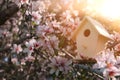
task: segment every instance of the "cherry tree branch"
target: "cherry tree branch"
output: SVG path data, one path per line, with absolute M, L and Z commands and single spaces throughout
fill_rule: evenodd
M 0 6 L 0 7 L 4 9 L 0 9 L 0 25 L 2 25 L 11 17 L 16 13 L 18 12 L 19 8 L 15 3 L 11 2 L 7 3 L 9 4 L 3 5 L 5 3 L 3 2 Z
M 97 76 L 101 79 L 104 79 L 102 72 L 98 69 L 93 69 L 93 68 L 88 66 L 88 65 L 79 64 L 75 64 L 75 69 L 77 69 L 78 73 L 80 69 L 86 70 L 91 73 L 92 73 Z
M 24 42 L 25 40 L 30 39 L 34 36 L 33 35 L 26 37 L 22 38 L 19 40 L 13 41 L 13 44 L 19 44 Z M 0 52 L 9 51 L 11 47 L 6 47 L 8 48 L 0 48 Z

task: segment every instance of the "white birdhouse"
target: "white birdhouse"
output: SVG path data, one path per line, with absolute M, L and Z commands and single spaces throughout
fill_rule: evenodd
M 78 54 L 77 53 L 77 57 L 76 55 L 77 59 L 80 58 L 80 54 L 86 57 L 92 58 L 96 56 L 95 55 L 99 52 L 104 49 L 105 45 L 106 42 L 110 39 L 111 39 L 110 35 L 107 31 L 99 22 L 88 16 L 86 16 L 81 22 L 80 26 L 73 32 L 72 39 L 76 41 Z

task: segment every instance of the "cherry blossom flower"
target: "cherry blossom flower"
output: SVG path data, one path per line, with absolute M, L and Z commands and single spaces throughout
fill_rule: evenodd
M 20 28 L 16 27 L 15 28 L 14 27 L 12 31 L 14 32 L 12 33 L 18 33 L 19 29 Z
M 59 47 L 59 41 L 58 37 L 54 36 L 56 35 L 52 35 L 50 36 L 44 36 L 44 39 L 41 39 L 40 42 L 41 45 L 43 50 L 45 50 L 49 53 L 54 54 L 54 49 L 57 49 L 55 50 L 59 49 L 58 45 Z
M 116 32 L 113 32 L 115 33 L 111 35 L 112 39 L 116 41 L 120 41 L 120 34 Z
M 104 76 L 108 78 L 108 77 L 112 77 L 120 75 L 120 69 L 112 65 L 113 66 L 109 66 L 111 67 L 105 69 L 103 73 Z
M 33 1 L 32 4 L 32 10 L 35 11 L 39 11 L 39 8 L 40 4 L 39 3 L 40 1 L 35 2 L 37 1 Z
M 26 60 L 25 59 L 21 59 L 21 65 L 26 65 L 26 62 L 25 64 Z
M 119 43 L 113 48 L 117 51 L 120 51 L 120 43 Z
M 11 61 L 12 63 L 17 65 L 18 63 L 18 59 L 16 58 L 12 58 Z
M 117 57 L 114 56 L 114 51 L 110 51 L 108 48 L 107 50 L 103 50 L 100 55 L 99 53 L 95 59 L 97 60 L 97 63 L 92 67 L 95 68 L 103 68 L 104 70 L 103 69 L 103 74 L 106 78 L 110 78 L 108 77 L 113 78 L 114 78 L 114 76 L 120 75 L 120 70 L 118 66 L 116 65 L 119 64 L 119 56 Z
M 32 44 L 34 44 L 34 48 L 37 49 L 40 47 L 40 42 L 37 42 L 37 41 Z
M 11 35 L 9 31 L 5 30 L 0 30 L 0 37 L 9 37 L 7 36 Z
M 22 50 L 21 45 L 14 44 L 13 47 L 13 48 L 12 52 L 16 52 L 17 54 L 21 52 L 22 52 L 23 48 Z
M 28 4 L 29 2 L 29 0 L 20 0 L 21 4 Z
M 50 23 L 52 23 L 52 27 L 56 28 L 60 28 L 60 22 L 58 22 L 55 20 Z
M 32 4 L 32 10 L 35 11 L 39 11 L 41 14 L 47 7 L 48 9 L 48 6 L 52 3 L 48 2 L 46 5 L 45 1 L 41 1 L 39 0 L 37 1 L 33 1 Z M 49 0 L 47 0 L 47 1 L 48 1 Z
M 24 49 L 24 52 L 31 54 L 33 51 L 34 53 L 34 43 L 36 43 L 36 40 L 35 39 L 31 39 L 29 42 L 25 42 L 25 44 L 27 48 Z
M 57 37 L 55 36 L 51 36 L 51 38 L 49 38 L 49 39 L 51 46 L 55 48 L 56 49 L 58 49 L 59 41 Z
M 48 34 L 54 32 L 53 28 L 50 28 L 50 27 L 46 25 L 42 25 L 41 27 L 41 25 L 37 27 L 36 32 L 36 33 L 38 37 L 41 36 L 45 36 L 45 34 Z
M 101 68 L 106 67 L 108 63 L 113 64 L 113 65 L 117 64 L 116 57 L 115 59 L 114 52 L 109 50 L 110 49 L 104 50 L 94 58 L 97 60 L 97 64 L 95 64 L 94 68 L 96 65 L 96 68 Z
M 63 12 L 62 17 L 66 20 L 70 20 L 72 16 L 71 15 L 70 10 L 65 10 L 67 11 Z
M 40 42 L 38 42 L 33 38 L 34 39 L 30 39 L 29 42 L 25 42 L 25 44 L 27 48 L 24 49 L 24 52 L 29 54 L 30 56 L 32 52 L 33 54 L 34 50 L 34 49 L 38 49 L 40 46 Z
M 41 13 L 44 12 L 47 7 L 44 2 L 45 1 L 37 1 L 37 5 L 38 3 L 39 7 L 38 6 L 39 10 L 37 10 Z M 35 3 L 35 5 L 36 5 L 36 4 Z
M 58 56 L 56 56 L 50 59 L 51 63 L 47 66 L 51 67 L 50 74 L 51 74 L 55 73 L 58 77 L 59 73 L 59 72 L 63 72 L 63 74 L 65 74 L 71 69 L 70 66 L 72 62 L 73 61 L 69 60 L 66 58 Z
M 73 11 L 74 16 L 78 16 L 79 12 L 76 10 Z
M 42 17 L 37 10 L 36 13 L 34 10 L 32 13 L 33 18 L 31 19 L 37 24 L 39 24 L 41 20 Z
M 32 62 L 36 59 L 32 56 L 28 56 L 24 59 L 26 59 L 26 61 Z

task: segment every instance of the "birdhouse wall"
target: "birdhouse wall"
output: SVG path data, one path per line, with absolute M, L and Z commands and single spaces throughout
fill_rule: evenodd
M 108 38 L 107 38 L 101 35 L 100 36 L 99 34 L 98 39 L 96 50 L 96 53 L 98 53 L 104 49 L 105 47 L 105 43 L 110 39 Z
M 95 50 L 97 46 L 98 34 L 97 30 L 94 28 L 92 24 L 87 21 L 84 21 L 84 23 L 81 23 L 83 24 L 79 26 L 81 27 L 76 37 L 76 41 L 77 45 L 78 55 L 77 56 L 81 54 L 84 56 L 89 57 L 93 57 L 95 54 Z

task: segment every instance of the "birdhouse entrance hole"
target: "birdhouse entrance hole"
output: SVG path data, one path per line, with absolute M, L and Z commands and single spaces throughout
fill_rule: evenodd
M 87 28 L 84 32 L 84 36 L 87 37 L 90 35 L 90 30 L 88 29 Z

